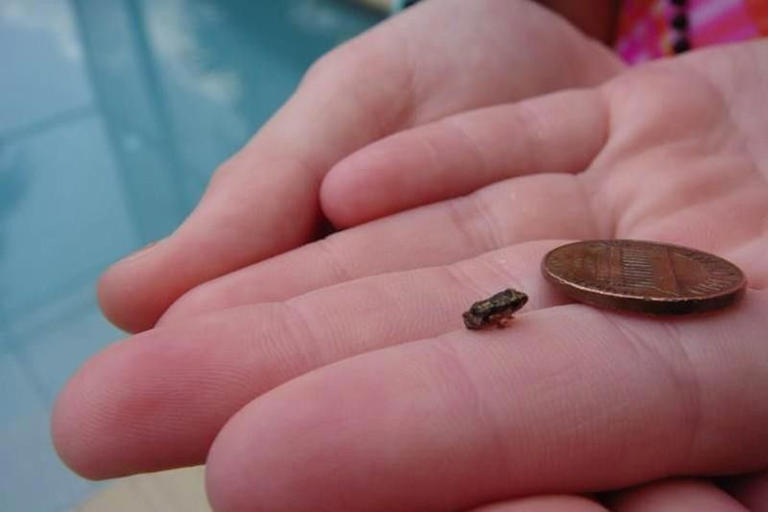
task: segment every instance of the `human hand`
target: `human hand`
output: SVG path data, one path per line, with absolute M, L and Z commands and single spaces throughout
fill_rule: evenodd
M 140 255 L 121 262 L 106 272 L 99 286 L 102 309 L 115 324 L 133 333 L 150 328 L 173 301 L 197 284 L 297 246 L 309 240 L 321 218 L 318 191 L 323 175 L 338 161 L 360 147 L 389 134 L 468 109 L 510 101 L 558 89 L 598 84 L 622 67 L 608 49 L 592 41 L 547 10 L 529 2 L 502 0 L 465 1 L 448 0 L 418 5 L 329 54 L 310 71 L 295 95 L 243 150 L 219 168 L 198 208 L 174 234 Z M 350 218 L 331 213 L 331 220 L 342 225 Z
M 617 510 L 651 510 L 665 496 L 679 508 L 738 510 L 736 502 L 710 482 L 673 481 L 661 487 L 648 482 L 666 477 L 746 474 L 768 467 L 768 290 L 768 119 L 762 107 L 768 78 L 768 43 L 761 42 L 704 51 L 634 69 L 597 88 L 560 92 L 516 103 L 459 114 L 379 142 L 353 157 L 367 181 L 402 177 L 410 197 L 437 200 L 417 174 L 421 171 L 461 198 L 441 201 L 356 227 L 208 283 L 184 297 L 167 314 L 160 327 L 113 346 L 86 364 L 60 397 L 54 419 L 54 436 L 62 458 L 83 475 L 101 477 L 202 462 L 208 450 L 208 489 L 216 510 L 289 510 L 442 511 L 465 510 L 522 496 L 589 492 L 649 485 L 612 498 Z M 615 237 L 660 240 L 701 248 L 725 256 L 746 271 L 750 287 L 742 303 L 727 311 L 683 318 L 650 318 L 598 310 L 558 297 L 540 277 L 539 262 L 546 251 L 568 239 Z M 529 292 L 531 300 L 509 329 L 476 333 L 461 329 L 460 313 L 473 301 L 509 286 Z M 598 507 L 581 497 L 538 497 L 540 509 L 582 511 Z M 768 486 L 764 473 L 734 484 L 753 491 L 741 499 L 764 499 Z M 357 177 L 338 178 L 359 187 L 378 188 Z M 378 173 L 366 173 L 368 150 Z M 418 143 L 428 137 L 441 151 Z

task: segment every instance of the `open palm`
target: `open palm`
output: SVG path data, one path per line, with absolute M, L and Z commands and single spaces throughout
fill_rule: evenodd
M 339 225 L 357 226 L 209 282 L 184 296 L 164 315 L 159 327 L 112 347 L 89 362 L 62 395 L 54 422 L 58 446 L 67 461 L 86 475 L 104 476 L 200 462 L 214 439 L 208 458 L 208 485 L 213 504 L 222 511 L 458 511 L 495 503 L 483 511 L 601 510 L 596 501 L 565 495 L 626 488 L 669 477 L 744 474 L 768 467 L 768 163 L 768 118 L 764 109 L 768 81 L 768 43 L 759 42 L 697 53 L 629 71 L 596 88 L 571 90 L 458 114 L 396 134 L 367 146 L 335 166 L 322 182 L 321 199 L 325 215 Z M 748 275 L 749 289 L 743 303 L 725 312 L 675 319 L 649 318 L 602 311 L 571 302 L 553 292 L 539 275 L 542 254 L 567 240 L 616 237 L 669 241 L 714 252 L 738 264 Z M 742 510 L 741 505 L 707 481 L 670 481 L 611 496 L 617 510 L 660 510 L 667 501 L 692 510 Z M 532 299 L 509 329 L 475 333 L 461 329 L 461 312 L 473 301 L 509 286 L 526 291 Z M 765 475 L 734 483 L 754 499 L 766 488 Z M 508 501 L 530 495 L 551 495 L 520 502 Z

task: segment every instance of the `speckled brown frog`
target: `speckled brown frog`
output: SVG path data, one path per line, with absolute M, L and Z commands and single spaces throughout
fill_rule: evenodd
M 463 314 L 464 324 L 469 329 L 475 330 L 493 327 L 502 328 L 507 326 L 510 322 L 514 313 L 521 309 L 528 301 L 528 297 L 525 293 L 512 289 L 507 289 L 484 300 L 476 302 Z

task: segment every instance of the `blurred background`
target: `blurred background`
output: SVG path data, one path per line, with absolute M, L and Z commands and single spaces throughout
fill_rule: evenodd
M 47 430 L 52 402 L 65 381 L 90 354 L 122 335 L 102 318 L 95 300 L 95 283 L 103 268 L 124 255 L 171 232 L 196 204 L 215 166 L 240 147 L 291 93 L 307 67 L 322 53 L 380 20 L 382 15 L 353 2 L 325 0 L 0 0 L 0 511 L 206 511 L 199 468 L 98 484 L 83 480 L 67 470 L 54 453 Z

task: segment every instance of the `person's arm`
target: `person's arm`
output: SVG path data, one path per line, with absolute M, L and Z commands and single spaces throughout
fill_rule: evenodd
M 589 2 L 568 0 L 537 0 L 543 5 L 558 13 L 591 37 L 608 44 L 612 44 L 616 33 L 620 4 L 620 0 L 590 0 Z
M 590 0 L 589 2 L 568 0 L 536 0 L 536 1 L 561 15 L 589 36 L 611 45 L 614 37 L 620 4 L 620 0 Z M 391 0 L 356 0 L 362 4 L 384 12 L 397 8 L 392 6 L 400 3 Z

